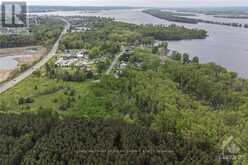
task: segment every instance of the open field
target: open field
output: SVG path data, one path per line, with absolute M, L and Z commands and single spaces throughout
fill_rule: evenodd
M 80 101 L 83 96 L 87 94 L 87 86 L 91 83 L 87 82 L 81 83 L 76 83 L 59 81 L 50 79 L 44 76 L 39 76 L 34 75 L 19 84 L 15 87 L 4 93 L 0 95 L 0 109 L 2 110 L 22 112 L 23 110 L 34 111 L 44 108 L 48 109 L 57 110 L 61 110 L 63 105 L 67 103 L 70 98 L 72 100 L 71 104 L 68 108 L 64 108 L 63 111 L 71 110 L 71 109 L 75 110 Z M 21 98 L 29 98 L 33 101 L 28 102 L 30 103 L 21 104 L 20 101 Z

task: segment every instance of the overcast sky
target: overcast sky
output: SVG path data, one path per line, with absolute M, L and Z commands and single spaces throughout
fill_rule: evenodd
M 26 0 L 29 4 L 34 5 L 59 5 L 80 6 L 138 6 L 157 7 L 181 7 L 202 6 L 248 6 L 248 0 Z M 2 1 L 6 1 L 6 0 L 0 0 L 0 2 Z M 22 1 L 20 0 L 14 0 L 17 1 Z M 8 0 L 7 1 L 11 1 L 12 0 Z

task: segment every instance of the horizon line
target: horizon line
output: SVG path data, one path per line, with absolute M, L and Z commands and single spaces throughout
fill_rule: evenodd
M 84 7 L 108 7 L 131 8 L 247 8 L 248 6 L 248 5 L 244 6 L 238 5 L 226 5 L 228 6 L 222 5 L 224 6 L 216 5 L 209 5 L 201 6 L 203 5 L 195 6 L 162 6 L 164 7 L 158 6 L 139 6 L 119 5 L 105 5 L 107 6 L 101 5 L 82 5 L 78 6 L 62 4 L 63 5 L 55 5 L 37 4 L 29 4 L 27 1 L 28 6 L 34 7 L 38 6 L 37 7 L 41 6 L 39 7 L 73 7 L 77 8 Z M 0 2 L 0 6 L 1 6 L 3 2 L 9 2 L 7 1 L 2 1 Z

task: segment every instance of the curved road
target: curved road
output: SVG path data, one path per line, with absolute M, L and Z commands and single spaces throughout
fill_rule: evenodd
M 69 22 L 66 20 L 62 18 L 58 18 L 60 19 L 66 23 L 65 27 L 63 31 L 60 35 L 56 42 L 55 43 L 53 47 L 50 51 L 47 56 L 46 56 L 36 64 L 35 65 L 31 67 L 27 70 L 23 72 L 19 75 L 13 79 L 4 83 L 0 85 L 0 94 L 15 86 L 22 81 L 31 75 L 32 75 L 32 73 L 39 69 L 48 62 L 51 58 L 55 56 L 58 49 L 60 40 L 62 39 L 63 35 L 65 35 L 67 31 L 70 27 L 71 26 Z

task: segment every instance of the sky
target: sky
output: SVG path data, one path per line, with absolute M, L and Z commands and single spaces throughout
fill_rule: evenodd
M 207 6 L 205 7 L 214 6 L 220 7 L 223 6 L 248 6 L 248 0 L 25 0 L 27 1 L 29 5 L 46 5 L 53 6 L 51 5 L 64 6 L 133 6 L 152 7 L 202 7 Z M 0 0 L 0 2 L 5 1 L 12 1 L 10 0 Z M 22 0 L 13 0 L 16 1 L 24 1 Z

